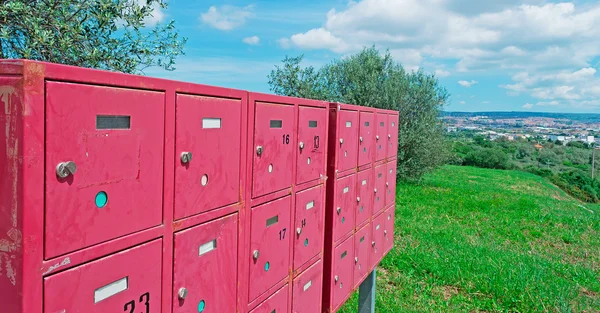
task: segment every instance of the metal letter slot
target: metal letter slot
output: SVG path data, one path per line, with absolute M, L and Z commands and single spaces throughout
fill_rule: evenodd
M 76 163 L 72 161 L 68 161 L 66 162 L 62 162 L 57 165 L 56 169 L 56 173 L 59 178 L 65 178 L 69 176 L 70 175 L 74 175 L 77 169 Z
M 278 223 L 278 215 L 277 215 L 273 217 L 272 217 L 268 219 L 267 219 L 266 223 L 266 227 L 272 226 L 273 225 L 277 223 Z
M 347 121 L 345 124 L 347 128 L 353 127 L 352 126 L 352 122 L 351 121 Z
M 115 295 L 128 289 L 128 277 L 126 277 L 121 279 L 99 288 L 94 291 L 94 303 L 97 303 Z
M 217 248 L 217 244 L 216 239 L 215 239 L 208 242 L 199 246 L 199 256 L 201 256 Z
M 384 127 L 384 122 L 380 122 L 380 127 Z
M 130 129 L 130 116 L 106 115 L 96 115 L 96 129 Z
M 270 120 L 270 128 L 282 128 L 282 120 Z
M 191 162 L 192 158 L 192 153 L 190 152 L 182 152 L 180 156 L 181 160 L 182 163 L 187 164 Z
M 367 180 L 363 180 L 362 183 L 362 185 L 366 185 L 367 184 Z
M 309 121 L 308 123 L 308 127 L 311 128 L 316 128 L 318 124 L 317 121 Z

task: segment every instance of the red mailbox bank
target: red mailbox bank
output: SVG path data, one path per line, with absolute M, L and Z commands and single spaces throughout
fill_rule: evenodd
M 247 215 L 244 207 L 246 192 L 246 153 L 248 92 L 31 61 L 1 60 L 0 68 L 0 122 L 4 127 L 0 140 L 0 294 L 3 313 L 110 312 L 235 312 L 238 304 L 238 269 L 242 264 L 239 241 Z M 290 199 L 265 205 L 265 211 L 252 212 L 260 218 L 267 215 L 272 206 L 293 205 Z M 285 211 L 278 223 L 291 223 L 292 211 Z M 266 192 L 267 185 L 253 185 L 255 193 Z M 287 182 L 278 181 L 277 188 Z
M 329 109 L 329 146 L 327 174 L 330 180 L 327 186 L 325 249 L 323 283 L 323 312 L 336 312 L 393 246 L 393 236 L 398 128 L 398 112 L 336 103 L 331 103 Z
M 328 102 L 254 93 L 249 93 L 249 122 L 247 159 L 249 165 L 247 169 L 247 212 L 242 229 L 240 259 L 243 265 L 238 276 L 240 287 L 239 306 L 242 312 L 278 312 L 320 312 L 321 308 L 325 198 L 328 122 Z

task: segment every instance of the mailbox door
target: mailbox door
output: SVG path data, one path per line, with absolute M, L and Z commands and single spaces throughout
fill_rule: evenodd
M 334 249 L 332 264 L 332 276 L 330 290 L 332 290 L 333 299 L 333 308 L 338 308 L 349 296 L 353 289 L 354 257 L 353 255 L 354 249 L 353 250 L 354 238 L 350 237 Z
M 356 174 L 353 174 L 336 180 L 335 187 L 333 214 L 334 218 L 333 226 L 334 242 L 336 242 L 355 228 L 355 223 L 356 194 Z
M 376 134 L 375 138 L 376 148 L 375 157 L 375 161 L 380 161 L 386 158 L 387 154 L 387 149 L 389 141 L 387 137 L 389 133 L 388 120 L 388 114 L 380 113 L 376 113 L 376 127 L 375 134 Z
M 388 158 L 396 158 L 398 151 L 398 134 L 399 128 L 398 130 L 399 116 L 397 115 L 389 115 L 388 120 L 388 126 L 389 130 L 388 139 L 389 141 L 387 154 Z
M 355 217 L 355 226 L 360 226 L 365 222 L 372 216 L 373 208 L 373 196 L 374 192 L 373 175 L 373 168 L 369 168 L 358 173 L 357 176 L 357 203 Z
M 177 95 L 176 102 L 176 143 L 175 190 L 174 218 L 179 219 L 234 203 L 239 201 L 240 170 L 241 150 L 240 152 L 242 100 L 202 96 L 184 95 Z M 187 158 L 191 152 L 191 161 Z
M 138 312 L 161 313 L 161 296 L 162 244 L 159 239 L 140 246 L 135 247 L 48 277 L 44 278 L 44 312 L 84 312 L 95 313 L 118 312 Z
M 340 110 L 337 115 L 339 115 L 337 128 L 338 130 L 338 137 L 335 145 L 337 148 L 337 160 L 336 169 L 341 172 L 357 167 L 358 134 L 358 128 L 359 117 L 357 111 Z
M 371 254 L 370 256 L 371 268 L 375 267 L 381 260 L 383 256 L 384 250 L 384 238 L 385 218 L 385 214 L 380 214 L 379 216 L 373 219 L 372 226 L 372 231 L 371 236 L 372 240 L 371 245 Z
M 50 258 L 161 224 L 162 218 L 162 194 L 165 97 L 163 93 L 148 91 L 58 82 L 46 82 L 46 132 L 45 219 L 45 257 Z M 58 167 L 71 163 L 76 172 L 72 174 L 62 171 L 67 177 L 60 178 Z
M 385 205 L 386 207 L 395 203 L 396 193 L 396 170 L 397 172 L 396 164 L 396 160 L 386 163 L 386 186 Z
M 384 209 L 385 205 L 385 195 L 387 191 L 385 183 L 386 183 L 388 177 L 386 174 L 386 164 L 382 164 L 375 167 L 374 183 L 373 196 L 374 196 L 373 215 L 376 215 Z
M 321 175 L 325 174 L 325 170 L 327 139 L 327 125 L 328 111 L 324 108 L 319 108 L 300 106 L 299 109 L 298 130 L 297 165 L 297 170 L 296 185 L 315 180 L 320 179 Z
M 393 206 L 387 209 L 384 214 L 385 215 L 384 238 L 384 253 L 392 249 L 394 242 L 394 233 L 395 211 L 395 207 Z
M 295 147 L 295 138 L 294 105 L 273 104 L 256 102 L 255 109 L 255 116 L 253 158 L 253 164 L 252 195 L 254 198 L 281 190 L 290 187 L 292 183 L 292 172 L 289 167 L 293 162 Z
M 321 261 L 319 261 L 306 270 L 302 274 L 295 278 L 293 283 L 292 308 L 292 313 L 310 313 L 321 312 L 322 298 L 322 285 L 323 265 Z
M 288 313 L 288 299 L 289 287 L 290 286 L 286 285 L 251 311 L 251 313 Z
M 371 163 L 374 159 L 374 138 L 375 118 L 374 113 L 366 112 L 360 112 L 359 140 L 358 165 L 359 167 Z
M 236 308 L 237 268 L 237 240 L 238 218 L 237 213 L 179 232 L 175 234 L 174 249 L 173 304 L 173 313 L 198 312 L 235 312 Z M 179 296 L 180 291 L 188 294 L 184 296 Z
M 354 282 L 353 284 L 356 288 L 360 284 L 369 273 L 370 271 L 369 262 L 369 258 L 371 246 L 371 226 L 368 224 L 355 233 L 354 239 Z
M 295 226 L 293 230 L 290 234 L 294 236 L 294 269 L 298 268 L 322 251 L 323 245 L 324 220 L 323 185 L 319 186 L 300 192 L 296 194 L 295 213 Z
M 250 262 L 249 285 L 249 300 L 250 302 L 258 297 L 287 276 L 290 263 L 289 255 L 290 243 L 290 239 L 293 235 L 293 231 L 290 228 L 291 224 L 290 220 L 291 216 L 291 195 L 283 198 L 252 208 L 251 215 L 251 246 L 249 258 Z

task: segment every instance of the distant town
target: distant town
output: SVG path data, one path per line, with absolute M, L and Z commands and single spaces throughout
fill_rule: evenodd
M 448 132 L 467 132 L 479 134 L 490 140 L 497 140 L 501 138 L 511 141 L 521 139 L 535 139 L 539 141 L 551 141 L 565 145 L 576 140 L 589 145 L 600 146 L 600 114 L 541 113 L 523 112 L 444 112 L 443 119 Z

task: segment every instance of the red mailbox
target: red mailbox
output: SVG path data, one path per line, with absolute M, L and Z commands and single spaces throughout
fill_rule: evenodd
M 322 285 L 323 265 L 320 260 L 294 279 L 293 285 L 292 306 L 292 313 L 310 313 L 321 312 L 322 298 Z
M 394 159 L 386 164 L 386 184 L 385 193 L 386 191 L 385 200 L 385 206 L 391 205 L 395 203 L 396 193 L 396 174 L 397 170 L 396 165 L 396 160 Z
M 358 162 L 358 166 L 361 167 L 369 164 L 373 162 L 374 154 L 374 140 L 375 132 L 374 130 L 376 126 L 375 123 L 375 114 L 371 112 L 360 112 L 359 140 Z
M 204 312 L 236 312 L 237 244 L 238 215 L 234 214 L 179 232 L 175 234 L 174 254 L 173 313 L 181 313 L 195 311 Z
M 162 247 L 160 239 L 89 263 L 51 276 L 44 279 L 44 312 L 87 312 L 94 313 L 117 312 L 151 312 L 149 308 L 161 308 L 161 261 Z
M 388 252 L 392 249 L 394 241 L 394 236 L 395 214 L 395 206 L 390 206 L 384 213 L 385 217 L 384 236 L 384 253 Z
M 388 133 L 389 135 L 388 118 L 388 114 L 377 111 L 375 121 L 376 121 L 375 140 L 376 149 L 375 154 L 375 161 L 377 162 L 383 160 L 387 157 L 387 148 L 389 144 Z
M 374 200 L 373 211 L 373 215 L 377 215 L 379 213 L 384 209 L 385 205 L 386 184 L 385 184 L 389 176 L 386 173 L 386 164 L 382 164 L 375 167 L 374 176 L 374 185 L 373 194 Z
M 241 151 L 242 103 L 241 99 L 233 99 L 218 97 L 178 94 L 176 98 L 176 134 L 175 195 L 174 218 L 179 219 L 207 211 L 240 201 L 240 169 Z
M 297 166 L 297 171 L 296 184 L 301 184 L 319 179 L 325 175 L 325 170 L 327 139 L 327 115 L 326 108 L 302 106 L 299 106 L 298 129 Z
M 372 225 L 371 240 L 372 240 L 371 245 L 370 266 L 370 268 L 374 268 L 381 260 L 383 258 L 384 250 L 384 239 L 385 217 L 383 213 L 373 219 Z
M 336 311 L 348 298 L 353 290 L 354 257 L 353 252 L 354 237 L 350 237 L 335 248 L 332 255 L 333 263 L 330 289 L 332 293 L 331 305 L 332 311 Z
M 354 287 L 358 288 L 360 284 L 367 276 L 370 272 L 370 266 L 369 259 L 371 248 L 371 225 L 367 224 L 357 231 L 354 237 Z
M 323 196 L 324 190 L 323 186 L 317 186 L 310 189 L 297 193 L 295 200 L 295 214 L 294 243 L 294 269 L 297 269 L 316 256 L 322 251 L 323 245 L 324 217 L 324 209 Z
M 337 138 L 330 143 L 335 148 L 336 152 L 335 154 L 337 158 L 336 167 L 337 171 L 340 173 L 356 168 L 357 164 L 358 150 L 358 128 L 359 117 L 357 111 L 343 110 L 339 110 L 338 114 L 337 129 Z
M 333 241 L 336 242 L 348 234 L 354 229 L 355 225 L 356 196 L 356 175 L 354 174 L 338 179 L 335 183 L 335 194 L 330 196 L 334 198 L 333 215 L 334 216 L 333 223 Z
M 289 288 L 287 284 L 283 287 L 258 306 L 250 312 L 253 313 L 285 313 L 289 312 L 288 305 L 288 298 Z
M 388 118 L 388 126 L 389 130 L 388 139 L 389 142 L 387 150 L 387 158 L 397 158 L 398 148 L 399 120 L 398 112 L 394 113 L 389 115 Z
M 45 258 L 51 258 L 154 226 L 161 224 L 162 214 L 162 178 L 165 93 L 59 82 L 46 82 L 46 126 L 45 242 Z
M 254 143 L 253 147 L 254 151 L 252 177 L 252 197 L 255 198 L 261 196 L 287 188 L 292 185 L 292 172 L 289 166 L 293 164 L 294 152 L 295 132 L 294 113 L 295 109 L 293 105 L 279 104 L 260 102 L 255 102 L 255 108 Z
M 373 168 L 369 168 L 357 173 L 357 203 L 355 217 L 355 224 L 356 228 L 358 228 L 365 223 L 370 220 L 373 210 L 373 197 L 374 193 L 373 178 Z

